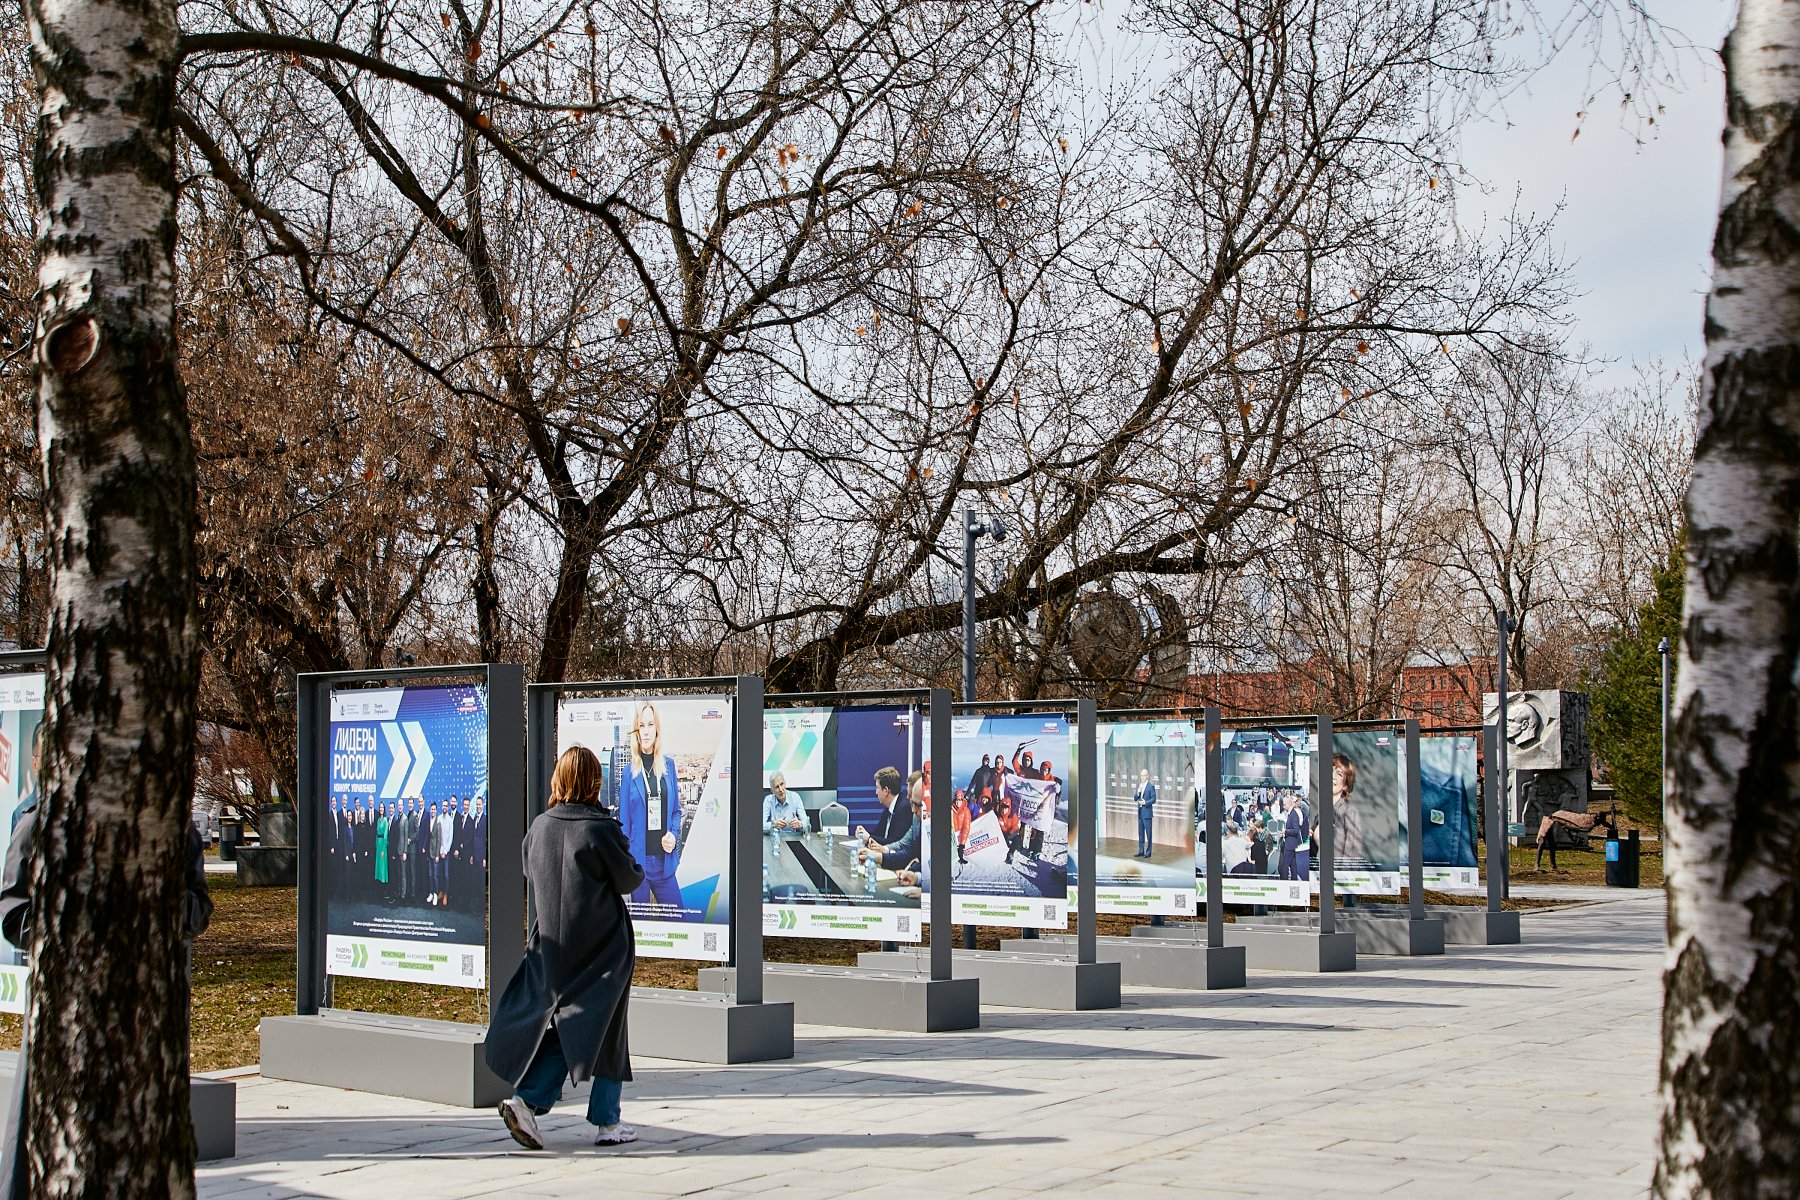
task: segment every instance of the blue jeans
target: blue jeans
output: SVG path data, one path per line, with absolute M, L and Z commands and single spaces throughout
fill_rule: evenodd
M 552 1108 L 560 1097 L 562 1082 L 568 1075 L 568 1067 L 555 1028 L 547 1031 L 529 1068 L 515 1089 L 515 1097 L 535 1109 L 546 1111 Z M 592 1080 L 586 1120 L 597 1126 L 613 1125 L 620 1122 L 622 1084 L 618 1081 L 596 1078 Z

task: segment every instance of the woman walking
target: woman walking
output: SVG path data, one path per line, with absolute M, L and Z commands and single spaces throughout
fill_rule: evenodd
M 525 956 L 494 1010 L 486 1044 L 487 1065 L 516 1088 L 514 1096 L 500 1103 L 499 1112 L 514 1140 L 531 1150 L 544 1148 L 535 1118 L 548 1112 L 558 1099 L 565 1075 L 577 1084 L 593 1079 L 586 1117 L 596 1128 L 594 1144 L 610 1145 L 636 1141 L 636 1131 L 620 1122 L 621 1083 L 631 1079 L 626 1027 L 628 997 L 635 961 L 632 923 L 624 901 L 644 880 L 616 815 L 598 805 L 602 774 L 598 759 L 586 748 L 574 747 L 559 757 L 550 782 L 549 808 L 533 821 L 525 839 L 523 857 L 532 919 Z

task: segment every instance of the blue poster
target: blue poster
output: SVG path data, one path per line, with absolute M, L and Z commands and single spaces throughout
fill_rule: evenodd
M 1421 852 L 1425 886 L 1442 890 L 1475 890 L 1479 885 L 1477 834 L 1479 819 L 1477 738 L 1471 735 L 1422 736 L 1420 740 L 1421 805 L 1423 813 Z
M 330 974 L 476 988 L 486 987 L 487 955 L 488 708 L 485 684 L 465 684 L 333 691 L 330 704 L 328 785 L 318 853 L 327 901 L 327 969 Z

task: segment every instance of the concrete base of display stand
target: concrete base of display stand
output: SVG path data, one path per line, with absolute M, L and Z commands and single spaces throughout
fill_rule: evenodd
M 193 1076 L 190 1080 L 190 1114 L 196 1141 L 197 1160 L 204 1162 L 234 1158 L 236 1153 L 235 1122 L 236 1084 L 228 1079 Z M 0 1126 L 4 1126 L 10 1113 L 18 1064 L 18 1052 L 0 1052 Z
M 1121 937 L 1101 937 L 1096 940 L 1096 956 L 1103 962 L 1119 964 L 1122 982 L 1135 986 L 1197 990 L 1219 990 L 1241 988 L 1246 985 L 1246 953 L 1240 946 L 1208 947 L 1190 940 L 1159 941 Z M 1036 940 L 1006 939 L 1001 944 L 1004 951 L 1072 954 L 1076 939 L 1067 935 L 1054 935 Z
M 1442 955 L 1445 951 L 1446 936 L 1444 922 L 1433 917 L 1413 921 L 1403 909 L 1386 912 L 1371 912 L 1360 906 L 1356 911 L 1337 913 L 1336 920 L 1341 930 L 1355 934 L 1357 952 L 1361 954 L 1407 956 Z M 1316 928 L 1316 922 L 1304 913 L 1238 918 L 1237 925 L 1309 929 Z
M 1520 913 L 1516 911 L 1491 912 L 1475 906 L 1427 905 L 1428 916 L 1443 922 L 1446 943 L 1454 945 L 1512 945 L 1522 943 Z
M 325 1009 L 317 1015 L 266 1017 L 260 1022 L 260 1072 L 265 1077 L 474 1108 L 493 1106 L 511 1093 L 511 1087 L 488 1069 L 484 1058 L 485 1026 Z
M 1224 935 L 1228 945 L 1243 947 L 1249 967 L 1258 969 L 1324 973 L 1356 970 L 1357 938 L 1353 932 L 1341 931 L 1325 934 L 1313 929 L 1257 925 L 1235 922 L 1225 925 Z
M 979 980 L 981 1003 L 994 1006 L 1071 1010 L 1113 1009 L 1121 1006 L 1121 971 L 1118 962 L 1079 963 L 1072 957 L 1002 951 L 956 950 L 951 961 L 953 978 Z M 863 952 L 858 955 L 859 966 L 921 972 L 928 970 L 929 949 L 918 947 L 889 952 Z
M 793 1005 L 794 1019 L 801 1023 L 930 1033 L 979 1028 L 980 1019 L 980 983 L 974 978 L 957 978 L 934 981 L 917 972 L 777 963 L 763 964 L 763 993 L 767 1000 Z M 699 971 L 700 990 L 723 993 L 730 991 L 734 968 L 716 967 Z
M 794 1052 L 795 1007 L 790 1003 L 736 1004 L 727 995 L 663 989 L 633 988 L 629 1009 L 630 1041 L 632 1053 L 648 1057 L 717 1064 L 732 1064 L 792 1059 Z

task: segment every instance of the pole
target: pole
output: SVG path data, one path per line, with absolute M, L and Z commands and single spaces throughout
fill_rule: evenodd
M 962 698 L 967 704 L 976 701 L 976 611 L 974 569 L 976 530 L 975 510 L 970 507 L 964 509 L 964 547 L 962 581 L 963 590 Z M 977 946 L 977 930 L 974 924 L 965 924 L 963 928 L 964 949 L 974 950 Z
M 1661 771 L 1659 779 L 1659 799 L 1666 803 L 1666 793 L 1668 769 L 1670 657 L 1671 646 L 1668 637 L 1659 639 L 1658 648 L 1661 672 L 1660 711 L 1661 745 Z M 1661 823 L 1659 818 L 1659 831 Z
M 761 767 L 763 755 L 764 691 L 762 676 L 738 676 L 735 681 L 733 711 L 731 838 L 732 900 L 728 937 L 733 973 L 733 1003 L 740 1005 L 762 1004 L 764 998 L 762 921 L 762 884 Z
M 1425 920 L 1422 850 L 1423 829 L 1422 790 L 1420 759 L 1420 721 L 1410 718 L 1404 725 L 1405 800 L 1406 804 L 1409 917 L 1414 922 Z
M 1097 828 L 1100 814 L 1097 753 L 1097 705 L 1093 699 L 1079 699 L 1076 708 L 1077 736 L 1080 755 L 1076 773 L 1076 795 L 1069 811 L 1078 820 L 1077 839 L 1077 962 L 1085 965 L 1097 962 Z
M 1505 823 L 1502 798 L 1503 790 L 1496 764 L 1496 744 L 1500 739 L 1497 729 L 1489 727 L 1483 730 L 1484 747 L 1484 760 L 1487 765 L 1487 911 L 1494 913 L 1502 911 L 1504 864 L 1506 854 L 1504 841 Z
M 1210 950 L 1224 947 L 1222 840 L 1223 801 L 1222 796 L 1222 759 L 1220 709 L 1208 706 L 1202 712 L 1202 765 L 1207 890 L 1205 920 L 1206 937 L 1205 944 Z
M 1319 846 L 1318 861 L 1311 866 L 1319 887 L 1320 934 L 1335 933 L 1335 826 L 1332 789 L 1333 781 L 1332 759 L 1334 754 L 1332 718 L 1322 714 L 1317 717 L 1314 775 L 1317 806 L 1315 825 Z
M 976 611 L 974 567 L 976 532 L 976 519 L 974 508 L 965 508 L 964 513 L 964 547 L 962 581 L 963 589 L 963 643 L 962 698 L 966 704 L 976 701 Z
M 954 849 L 950 813 L 952 792 L 951 749 L 952 709 L 949 689 L 932 689 L 929 696 L 930 741 L 927 751 L 931 758 L 930 777 L 932 805 L 935 810 L 929 845 L 924 847 L 933 884 L 929 892 L 929 914 L 931 935 L 929 947 L 929 977 L 933 980 L 949 980 L 952 976 L 952 950 L 953 946 L 951 877 Z
M 1495 613 L 1497 632 L 1497 725 L 1495 739 L 1495 779 L 1498 786 L 1495 794 L 1503 798 L 1501 821 L 1502 843 L 1507 844 L 1506 827 L 1510 822 L 1513 801 L 1507 767 L 1508 717 L 1507 639 L 1517 623 L 1506 613 L 1496 608 Z M 1502 897 L 1506 894 L 1509 856 L 1504 853 L 1500 856 Z M 1494 861 L 1490 855 L 1490 872 Z

